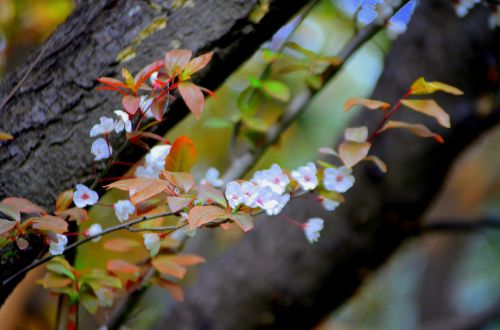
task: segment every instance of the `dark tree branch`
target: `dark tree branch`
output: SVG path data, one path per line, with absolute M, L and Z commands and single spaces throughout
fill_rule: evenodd
M 500 104 L 487 116 L 482 116 L 475 111 L 476 99 L 486 91 L 498 90 L 498 83 L 487 78 L 491 63 L 498 63 L 500 56 L 498 37 L 487 26 L 487 11 L 476 10 L 465 20 L 456 17 L 448 0 L 421 1 L 407 33 L 398 40 L 387 60 L 385 69 L 372 98 L 390 102 L 398 99 L 419 76 L 454 84 L 465 91 L 466 96 L 431 95 L 451 114 L 452 128 L 444 132 L 432 121 L 410 111 L 400 111 L 396 120 L 419 121 L 442 133 L 446 142 L 442 145 L 430 140 L 421 140 L 406 132 L 394 131 L 381 135 L 371 151 L 388 163 L 389 173 L 383 176 L 375 167 L 365 164 L 355 170 L 356 184 L 346 197 L 347 202 L 332 214 L 322 211 L 319 204 L 303 201 L 293 201 L 286 211 L 286 215 L 304 221 L 313 216 L 320 216 L 327 220 L 324 232 L 318 244 L 311 247 L 297 228 L 271 218 L 260 220 L 255 229 L 217 259 L 201 267 L 197 282 L 187 291 L 185 303 L 176 305 L 158 328 L 193 329 L 250 329 L 263 328 L 304 329 L 313 327 L 325 315 L 351 297 L 368 274 L 380 266 L 405 239 L 417 233 L 416 224 L 437 193 L 453 161 L 463 149 L 477 137 L 500 121 Z M 365 125 L 368 121 L 376 124 L 377 113 L 363 113 L 354 121 L 353 126 Z
M 466 233 L 486 229 L 500 229 L 500 219 L 493 217 L 488 218 L 477 219 L 463 220 L 453 220 L 439 219 L 423 225 L 418 230 L 423 233 L 432 233 L 436 232 L 443 233 L 458 233 L 462 232 Z

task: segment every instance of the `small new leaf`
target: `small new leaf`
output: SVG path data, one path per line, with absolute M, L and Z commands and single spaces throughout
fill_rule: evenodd
M 438 143 L 444 143 L 444 139 L 438 134 L 434 133 L 425 126 L 421 124 L 413 124 L 405 122 L 397 121 L 388 121 L 382 129 L 381 131 L 384 131 L 388 129 L 399 128 L 407 129 L 416 135 L 422 137 L 431 137 L 435 139 Z
M 401 103 L 409 108 L 413 110 L 427 115 L 432 117 L 436 119 L 441 126 L 448 128 L 450 127 L 450 117 L 435 101 L 430 99 L 424 100 L 402 100 Z
M 364 159 L 367 155 L 371 146 L 370 142 L 365 142 L 361 143 L 349 141 L 345 141 L 340 144 L 339 149 L 339 155 L 344 164 L 348 167 L 352 167 Z
M 361 127 L 347 128 L 344 133 L 344 136 L 347 141 L 362 143 L 366 141 L 368 137 L 368 130 L 366 126 Z
M 350 98 L 345 102 L 343 110 L 345 112 L 349 111 L 352 107 L 359 105 L 361 105 L 371 110 L 381 109 L 382 110 L 387 110 L 390 106 L 390 104 L 388 103 L 376 100 L 366 99 L 357 97 L 353 97 L 351 98 Z
M 455 95 L 463 95 L 463 92 L 459 89 L 450 85 L 436 81 L 430 82 L 424 81 L 426 80 L 422 77 L 414 82 L 411 87 L 411 93 L 414 95 L 424 95 L 431 94 L 437 91 L 441 91 L 447 93 Z

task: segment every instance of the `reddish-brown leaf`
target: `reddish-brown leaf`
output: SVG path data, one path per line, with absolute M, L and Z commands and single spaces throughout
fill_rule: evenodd
M 190 173 L 180 172 L 172 172 L 164 171 L 163 174 L 166 180 L 170 182 L 175 186 L 181 189 L 185 192 L 187 193 L 193 186 L 195 182 L 193 177 Z
M 96 79 L 100 82 L 100 83 L 111 86 L 119 88 L 129 89 L 129 87 L 121 81 L 117 79 L 108 77 L 100 77 Z
M 203 93 L 200 88 L 196 85 L 190 82 L 180 82 L 178 85 L 178 89 L 181 96 L 184 101 L 189 109 L 194 115 L 196 119 L 200 118 L 203 111 L 205 99 Z
M 186 79 L 188 78 L 193 74 L 204 68 L 211 60 L 213 55 L 213 52 L 208 52 L 210 53 L 206 53 L 194 58 L 185 66 L 183 74 L 184 78 Z
M 122 98 L 122 104 L 125 111 L 132 115 L 134 115 L 137 111 L 139 109 L 140 99 L 141 98 L 129 95 L 127 95 Z
M 206 202 L 210 201 L 214 203 L 216 203 L 224 207 L 227 207 L 227 202 L 222 192 L 219 190 L 209 185 L 199 185 L 195 188 L 198 193 L 197 199 L 201 201 Z
M 196 265 L 202 263 L 206 261 L 203 257 L 197 255 L 191 254 L 180 254 L 178 255 L 169 255 L 165 256 L 165 258 L 174 263 L 183 266 L 189 266 Z
M 107 262 L 106 267 L 107 270 L 114 273 L 129 273 L 136 274 L 141 272 L 141 268 L 136 265 L 121 259 L 112 259 Z
M 75 208 L 71 208 L 66 210 L 54 213 L 59 217 L 64 218 L 70 221 L 74 221 L 79 225 L 88 218 L 88 214 L 86 210 L 85 209 Z
M 26 213 L 34 213 L 47 214 L 47 213 L 44 209 L 28 200 L 27 200 L 23 198 L 12 197 L 8 197 L 3 200 L 0 204 L 3 204 L 9 206 L 13 209 L 19 212 Z
M 17 247 L 21 250 L 25 250 L 26 249 L 29 247 L 29 242 L 25 239 L 22 237 L 17 237 L 16 239 L 16 243 Z
M 368 142 L 361 143 L 349 141 L 345 141 L 340 144 L 339 149 L 339 155 L 344 164 L 348 167 L 352 167 L 358 163 L 366 157 L 371 146 L 372 145 Z
M 407 129 L 416 135 L 422 137 L 431 137 L 435 139 L 438 143 L 444 143 L 444 139 L 438 134 L 434 133 L 429 129 L 425 126 L 421 124 L 413 124 L 405 122 L 397 121 L 388 121 L 382 129 L 381 132 L 388 129 L 399 128 Z
M 195 206 L 190 210 L 189 215 L 188 221 L 191 229 L 197 228 L 215 220 L 219 219 L 223 219 L 227 217 L 225 210 L 221 208 L 214 206 Z
M 409 108 L 413 110 L 427 115 L 432 117 L 436 119 L 441 126 L 448 128 L 450 127 L 450 117 L 434 100 L 428 99 L 426 100 L 402 100 L 401 103 Z
M 166 158 L 166 170 L 173 172 L 189 172 L 191 168 L 195 163 L 197 154 L 196 151 L 196 147 L 193 141 L 183 135 L 175 140 L 170 152 Z
M 155 282 L 160 286 L 167 290 L 167 291 L 175 300 L 180 302 L 184 301 L 184 296 L 183 292 L 182 287 L 175 283 L 159 278 Z
M 411 87 L 411 91 L 413 95 L 424 95 L 433 93 L 437 91 L 441 91 L 447 93 L 455 95 L 463 95 L 462 91 L 455 87 L 447 84 L 436 81 L 430 82 L 424 81 L 426 80 L 422 77 L 414 82 Z
M 137 92 L 142 85 L 154 72 L 159 70 L 164 64 L 164 60 L 158 60 L 148 65 L 139 71 L 139 72 L 135 77 L 134 93 L 135 92 Z
M 21 217 L 20 211 L 8 205 L 7 205 L 0 203 L 0 212 L 13 219 L 16 221 L 20 221 Z
M 187 49 L 176 49 L 174 50 L 168 51 L 165 55 L 164 59 L 164 63 L 167 75 L 171 78 L 176 76 L 181 73 L 189 62 L 192 56 L 192 51 Z
M 136 248 L 141 246 L 141 244 L 137 241 L 132 239 L 120 238 L 116 238 L 114 239 L 110 239 L 106 241 L 103 245 L 104 248 L 111 251 L 123 253 L 124 252 L 128 252 L 133 250 Z
M 234 221 L 242 230 L 246 232 L 252 229 L 254 225 L 254 220 L 252 216 L 248 214 L 243 212 L 238 212 L 240 213 L 230 213 L 228 214 L 228 218 Z

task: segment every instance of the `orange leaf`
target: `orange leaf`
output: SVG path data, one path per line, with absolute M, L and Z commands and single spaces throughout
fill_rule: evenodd
M 111 251 L 118 252 L 128 252 L 140 246 L 141 244 L 137 241 L 132 239 L 120 238 L 116 238 L 114 239 L 110 239 L 106 241 L 103 245 L 104 248 Z
M 133 274 L 140 273 L 141 269 L 141 268 L 136 265 L 120 259 L 113 259 L 108 261 L 106 265 L 106 269 L 111 272 L 116 273 L 120 272 L 123 273 L 131 273 Z
M 186 79 L 190 77 L 193 74 L 204 68 L 211 60 L 213 55 L 213 52 L 209 52 L 201 55 L 192 59 L 185 67 L 183 73 L 183 78 Z
M 414 124 L 398 121 L 388 121 L 382 129 L 381 131 L 394 128 L 401 128 L 409 130 L 416 135 L 422 137 L 433 137 L 436 141 L 440 143 L 444 143 L 444 139 L 438 134 L 432 132 L 425 126 L 421 124 Z
M 3 219 L 0 219 L 0 235 L 1 235 L 8 232 L 16 226 L 17 222 Z
M 164 59 L 164 63 L 167 75 L 172 78 L 178 75 L 186 66 L 189 62 L 192 56 L 192 51 L 187 49 L 176 49 L 174 50 L 168 51 L 165 55 Z
M 34 213 L 47 214 L 47 213 L 44 209 L 28 200 L 22 198 L 12 197 L 8 197 L 3 200 L 0 204 L 3 204 L 9 206 L 13 209 L 19 212 L 26 213 Z
M 352 167 L 362 160 L 366 157 L 371 146 L 372 145 L 368 142 L 361 143 L 349 141 L 345 141 L 340 144 L 339 149 L 339 155 L 344 164 L 348 167 Z
M 434 100 L 428 99 L 426 100 L 402 100 L 401 103 L 409 108 L 413 110 L 427 115 L 432 117 L 436 119 L 441 126 L 448 128 L 450 127 L 450 117 Z
M 139 97 L 135 97 L 130 95 L 127 95 L 122 98 L 122 104 L 125 111 L 132 115 L 134 115 L 137 111 L 139 109 L 140 99 Z
M 32 228 L 38 230 L 47 231 L 51 231 L 62 234 L 67 231 L 68 226 L 67 222 L 60 218 L 55 216 L 47 215 L 39 217 L 30 219 L 32 222 Z
M 188 221 L 190 225 L 191 229 L 194 229 L 217 219 L 222 219 L 227 217 L 225 210 L 215 206 L 195 206 L 190 210 L 189 215 Z
M 160 179 L 144 178 L 136 178 L 134 179 L 120 180 L 106 186 L 108 188 L 116 188 L 122 190 L 129 191 L 130 198 L 133 203 L 136 204 L 162 192 L 167 190 L 169 186 L 169 182 Z
M 204 95 L 200 88 L 196 85 L 190 82 L 180 82 L 178 85 L 178 89 L 181 96 L 184 101 L 189 109 L 194 115 L 196 119 L 200 118 L 203 111 L 204 105 Z
M 344 136 L 347 141 L 349 141 L 361 143 L 366 141 L 368 137 L 368 130 L 366 126 L 361 127 L 347 128 L 344 133 Z
M 153 259 L 152 262 L 153 267 L 158 271 L 163 274 L 173 276 L 177 278 L 181 279 L 185 276 L 186 272 L 186 268 L 180 265 L 175 263 L 170 260 L 169 256 L 160 256 Z
M 141 70 L 135 77 L 134 93 L 135 92 L 137 92 L 142 85 L 154 72 L 159 70 L 164 64 L 164 60 L 158 60 L 148 65 L 142 69 Z
M 129 87 L 121 81 L 113 78 L 107 77 L 100 77 L 96 79 L 100 82 L 100 83 L 111 86 L 119 88 L 129 89 Z
M 176 212 L 183 209 L 185 207 L 189 205 L 193 199 L 194 198 L 176 197 L 167 197 L 167 202 L 171 211 Z
M 390 104 L 388 103 L 376 100 L 367 99 L 356 97 L 352 97 L 347 100 L 344 105 L 344 112 L 348 111 L 353 107 L 357 105 L 361 105 L 371 110 L 375 110 L 380 108 L 381 110 L 385 110 L 389 108 Z
M 182 137 L 177 138 L 173 144 L 170 152 L 166 158 L 166 170 L 174 172 L 188 172 L 195 163 L 196 161 L 196 147 L 192 140 L 184 136 L 180 136 Z
M 73 191 L 74 190 L 70 189 L 59 194 L 59 195 L 56 201 L 56 212 L 60 212 L 65 210 L 69 208 L 69 207 L 73 201 Z

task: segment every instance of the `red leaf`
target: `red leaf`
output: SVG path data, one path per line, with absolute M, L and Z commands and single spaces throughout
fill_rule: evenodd
M 141 70 L 135 77 L 134 93 L 135 92 L 137 92 L 142 85 L 154 72 L 159 70 L 164 64 L 164 61 L 160 60 L 158 60 L 148 65 Z
M 189 109 L 194 115 L 196 119 L 200 119 L 204 106 L 204 97 L 203 93 L 200 88 L 196 85 L 192 83 L 188 82 L 181 82 L 177 85 L 181 96 Z
M 8 232 L 16 226 L 17 222 L 15 221 L 11 221 L 3 219 L 0 219 L 0 235 L 1 235 Z
M 181 189 L 185 192 L 187 193 L 193 186 L 195 182 L 193 177 L 190 173 L 178 172 L 168 172 L 164 171 L 163 174 L 166 179 L 167 180 L 177 187 Z
M 167 256 L 169 261 L 178 264 L 182 266 L 189 266 L 196 265 L 202 263 L 206 261 L 203 257 L 197 255 L 191 254 L 178 254 L 180 255 L 175 255 Z
M 74 190 L 70 189 L 59 194 L 59 195 L 56 201 L 56 212 L 60 212 L 65 210 L 69 208 L 73 201 L 73 191 Z
M 167 197 L 167 202 L 171 211 L 176 212 L 183 209 L 185 207 L 189 205 L 193 199 L 194 198 L 176 197 Z
M 58 217 L 48 215 L 44 215 L 44 216 L 31 219 L 32 223 L 32 228 L 38 230 L 47 231 L 51 231 L 62 234 L 67 231 L 68 223 L 62 219 Z
M 180 279 L 184 277 L 186 272 L 186 268 L 171 261 L 170 260 L 169 256 L 159 256 L 161 257 L 153 258 L 152 263 L 153 267 L 161 273 L 164 274 L 176 277 Z
M 123 88 L 128 90 L 129 88 L 128 86 L 121 81 L 120 80 L 108 77 L 100 77 L 96 79 L 103 84 L 115 87 Z
M 170 152 L 166 158 L 166 170 L 174 172 L 188 172 L 195 163 L 196 161 L 196 147 L 192 140 L 184 136 L 181 136 L 175 140 L 173 144 Z
M 172 50 L 166 53 L 164 58 L 164 62 L 167 74 L 171 79 L 181 73 L 189 62 L 192 56 L 192 51 L 185 49 L 175 49 L 177 50 Z
M 139 109 L 140 99 L 139 97 L 135 97 L 130 95 L 127 95 L 122 98 L 122 104 L 124 108 L 129 114 L 134 115 L 137 111 Z
M 164 180 L 159 179 L 145 178 L 136 178 L 134 179 L 120 180 L 106 186 L 106 188 L 116 188 L 122 190 L 129 191 L 130 198 L 133 203 L 136 204 L 147 199 L 164 191 L 170 186 L 169 182 Z

